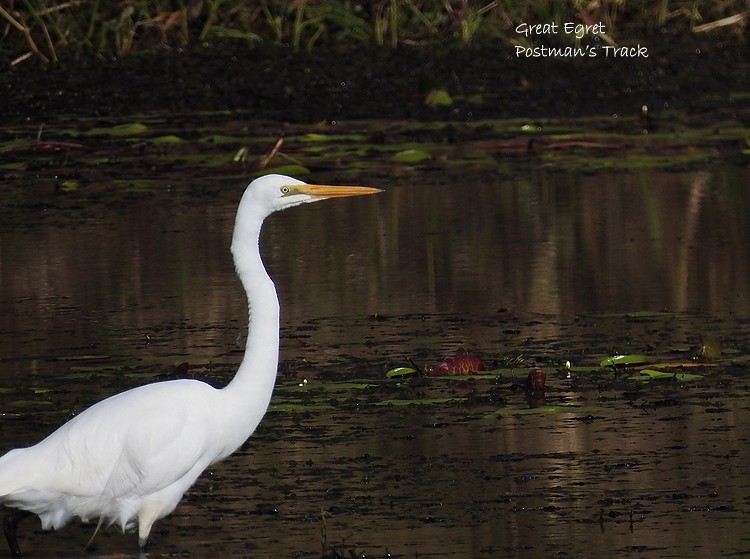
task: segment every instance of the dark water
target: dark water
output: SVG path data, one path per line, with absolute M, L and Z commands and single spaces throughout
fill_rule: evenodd
M 531 159 L 511 175 L 500 161 L 497 173 L 444 173 L 432 167 L 362 171 L 359 181 L 386 189 L 377 197 L 333 201 L 287 210 L 266 222 L 262 250 L 281 297 L 283 329 L 282 369 L 273 409 L 244 449 L 206 474 L 172 516 L 156 524 L 150 556 L 314 557 L 325 547 L 330 556 L 471 557 L 710 557 L 750 554 L 750 532 L 746 526 L 750 492 L 746 479 L 748 425 L 747 371 L 750 283 L 748 168 L 718 163 L 679 172 L 638 171 L 586 174 L 549 171 Z M 0 239 L 0 435 L 3 449 L 32 443 L 76 411 L 113 392 L 172 374 L 173 366 L 187 360 L 191 375 L 219 384 L 227 381 L 240 359 L 246 313 L 244 295 L 234 275 L 228 249 L 235 208 L 245 182 L 238 177 L 207 176 L 202 165 L 168 168 L 169 184 L 159 185 L 159 169 L 152 170 L 152 188 L 113 189 L 105 172 L 89 168 L 86 183 L 67 193 L 53 190 L 44 172 L 4 180 Z M 583 406 L 584 413 L 514 415 L 530 406 L 519 380 L 385 382 L 384 372 L 411 359 L 425 366 L 464 347 L 490 362 L 510 353 L 560 372 L 549 374 L 547 404 Z M 676 361 L 706 332 L 719 334 L 725 347 L 722 361 L 701 382 L 640 384 L 624 374 L 565 373 L 561 364 L 593 365 L 612 352 L 638 352 Z M 40 556 L 79 555 L 92 530 L 73 526 L 58 534 L 34 536 L 30 524 L 22 528 L 22 546 Z M 98 536 L 95 554 L 133 551 L 136 539 L 109 530 Z M 352 183 L 352 175 L 327 168 L 310 180 Z M 432 399 L 435 403 L 401 406 L 398 401 Z M 501 419 L 485 417 L 499 409 L 512 410 Z

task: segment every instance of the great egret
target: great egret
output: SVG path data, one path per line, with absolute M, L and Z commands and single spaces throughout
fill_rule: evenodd
M 117 524 L 124 531 L 138 526 L 139 545 L 143 550 L 154 522 L 171 513 L 205 468 L 233 453 L 253 433 L 267 409 L 276 379 L 279 343 L 279 306 L 276 290 L 262 263 L 258 244 L 262 223 L 270 213 L 297 205 L 329 198 L 371 194 L 381 190 L 369 187 L 313 185 L 282 175 L 267 175 L 249 183 L 238 207 L 231 248 L 236 269 L 248 297 L 249 323 L 244 357 L 233 380 L 221 390 L 200 381 L 185 379 L 161 382 L 138 387 L 105 399 L 76 416 L 33 447 L 14 449 L 0 458 L 0 503 L 15 510 L 5 518 L 4 531 L 13 556 L 21 556 L 16 535 L 17 523 L 28 515 L 39 515 L 43 529 L 58 529 L 74 518 L 106 525 Z

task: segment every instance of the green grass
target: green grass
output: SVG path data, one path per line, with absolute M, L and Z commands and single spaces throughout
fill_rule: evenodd
M 393 48 L 410 44 L 448 44 L 461 45 L 486 40 L 523 44 L 535 40 L 516 33 L 518 23 L 603 23 L 606 27 L 606 40 L 615 42 L 626 29 L 679 31 L 731 17 L 718 26 L 741 26 L 746 8 L 746 0 L 584 0 L 513 2 L 506 0 L 454 0 L 450 2 L 435 2 L 423 0 L 375 0 L 367 1 L 313 0 L 240 2 L 236 0 L 127 0 L 116 2 L 100 0 L 16 0 L 0 6 L 0 48 L 11 55 L 13 65 L 32 58 L 51 63 L 72 53 L 87 53 L 102 57 L 119 56 L 164 45 L 170 48 L 191 48 L 228 42 L 285 44 L 297 49 L 309 50 L 324 44 L 365 44 Z M 557 40 L 575 42 L 576 38 L 571 35 Z

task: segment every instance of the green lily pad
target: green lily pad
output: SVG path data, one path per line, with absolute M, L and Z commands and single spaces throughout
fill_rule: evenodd
M 413 374 L 417 372 L 416 369 L 409 367 L 398 367 L 388 371 L 386 374 L 386 378 L 390 378 L 408 376 Z
M 632 322 L 646 322 L 656 320 L 664 317 L 667 313 L 662 312 L 646 311 L 635 311 L 625 315 L 626 319 Z
M 106 128 L 97 128 L 90 131 L 89 135 L 128 136 L 142 134 L 148 130 L 147 126 L 141 123 L 129 123 Z
M 334 409 L 332 405 L 319 403 L 315 404 L 283 403 L 271 404 L 268 408 L 268 412 L 273 413 L 282 413 L 293 414 L 308 413 L 324 411 L 328 411 Z
M 308 142 L 322 142 L 329 141 L 329 136 L 324 134 L 316 133 L 310 133 L 304 135 L 301 139 Z
M 618 355 L 610 357 L 601 361 L 600 364 L 601 367 L 614 366 L 627 366 L 647 363 L 650 361 L 646 356 L 630 354 L 631 355 Z
M 16 408 L 32 408 L 40 406 L 51 406 L 54 404 L 52 402 L 45 400 L 17 400 L 9 403 L 9 407 Z
M 657 379 L 671 379 L 686 382 L 700 380 L 704 378 L 703 375 L 690 373 L 674 372 L 670 372 L 648 369 L 643 369 L 636 375 L 629 377 L 629 380 L 644 382 L 646 382 Z
M 174 135 L 163 135 L 165 136 L 160 136 L 153 139 L 152 140 L 153 143 L 161 144 L 168 143 L 181 143 L 185 141 L 178 136 Z
M 434 398 L 412 399 L 393 399 L 377 402 L 373 405 L 380 406 L 398 406 L 421 405 L 438 405 L 452 403 L 464 403 L 467 399 L 463 397 L 448 397 L 446 398 Z
M 433 89 L 427 94 L 425 98 L 424 103 L 429 106 L 450 106 L 453 104 L 453 100 L 446 90 L 442 89 Z
M 110 356 L 102 354 L 102 355 L 85 354 L 81 355 L 61 356 L 55 358 L 55 361 L 67 362 L 68 361 L 78 361 L 103 360 L 110 359 Z
M 505 417 L 533 415 L 546 415 L 569 414 L 575 414 L 592 415 L 596 413 L 601 413 L 606 410 L 601 407 L 592 406 L 584 407 L 564 405 L 558 406 L 542 406 L 534 408 L 519 409 L 509 408 L 504 408 L 486 415 L 485 414 L 484 419 L 496 420 Z
M 427 152 L 423 150 L 413 149 L 407 149 L 396 153 L 391 157 L 392 161 L 403 163 L 414 163 L 431 159 L 432 156 Z

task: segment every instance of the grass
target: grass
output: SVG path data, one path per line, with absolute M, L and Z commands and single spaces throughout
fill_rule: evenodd
M 582 0 L 515 2 L 507 0 L 457 0 L 438 2 L 422 0 L 308 0 L 241 2 L 234 0 L 126 0 L 115 2 L 100 0 L 11 0 L 0 7 L 0 49 L 10 53 L 13 65 L 34 58 L 43 62 L 54 62 L 64 55 L 87 53 L 101 57 L 120 56 L 156 47 L 185 48 L 232 41 L 247 43 L 268 42 L 309 50 L 319 45 L 340 43 L 370 45 L 393 48 L 410 44 L 447 44 L 464 45 L 477 41 L 528 42 L 532 39 L 518 35 L 514 29 L 520 23 L 604 23 L 607 29 L 607 40 L 616 41 L 624 29 L 634 27 L 644 32 L 657 29 L 680 30 L 690 29 L 709 30 L 726 26 L 741 29 L 750 17 L 746 0 Z M 560 39 L 575 41 L 573 36 Z

